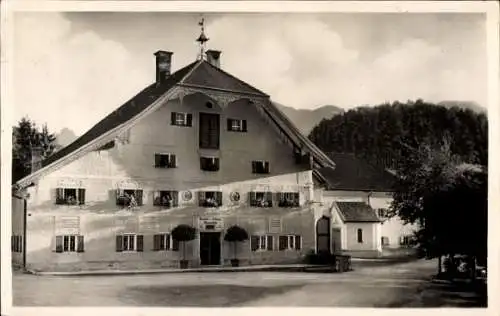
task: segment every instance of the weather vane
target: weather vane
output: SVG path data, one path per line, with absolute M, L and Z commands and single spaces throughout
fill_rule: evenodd
M 199 42 L 200 48 L 200 59 L 204 59 L 205 44 L 209 39 L 205 34 L 205 21 L 203 17 L 202 17 L 198 24 L 201 28 L 201 33 L 197 40 L 195 41 Z

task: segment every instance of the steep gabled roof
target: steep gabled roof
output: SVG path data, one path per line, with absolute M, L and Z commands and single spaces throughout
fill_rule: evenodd
M 266 94 L 205 61 L 201 60 L 190 64 L 173 73 L 166 81 L 159 85 L 154 82 L 99 122 L 83 135 L 64 148 L 42 161 L 42 168 L 18 181 L 19 182 L 31 181 L 42 174 L 48 167 L 58 163 L 64 164 L 69 158 L 78 152 L 86 149 L 82 147 L 95 143 L 103 135 L 125 124 L 145 111 L 164 95 L 171 91 L 175 86 L 191 86 L 208 89 L 213 89 L 235 93 L 255 95 L 268 98 Z M 291 121 L 269 101 L 264 103 L 264 111 L 280 129 L 301 148 L 306 148 L 313 153 L 314 160 L 322 166 L 336 166 L 331 160 L 297 129 Z
M 383 168 L 372 165 L 360 158 L 355 157 L 353 154 L 337 153 L 329 153 L 328 155 L 335 163 L 335 169 L 328 167 L 321 168 L 317 171 L 323 176 L 327 183 L 328 190 L 364 191 L 388 192 L 392 192 L 396 177 L 392 174 Z
M 205 61 L 198 64 L 180 83 L 182 85 L 204 88 L 229 91 L 234 92 L 264 96 L 268 96 L 263 92 L 255 88 L 250 85 L 215 66 Z
M 371 206 L 363 202 L 336 202 L 341 217 L 344 222 L 380 222 L 380 220 L 375 213 Z

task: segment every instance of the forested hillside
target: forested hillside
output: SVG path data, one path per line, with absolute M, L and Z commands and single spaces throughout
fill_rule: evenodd
M 464 162 L 477 163 L 487 166 L 488 144 L 488 121 L 485 113 L 478 113 L 471 110 L 457 107 L 448 108 L 418 100 L 414 102 L 385 104 L 374 107 L 359 107 L 337 115 L 329 119 L 322 120 L 310 133 L 309 138 L 322 149 L 327 152 L 352 153 L 369 161 L 383 164 L 387 167 L 395 167 L 409 151 L 423 143 L 435 144 L 447 139 L 450 143 L 452 152 L 460 156 Z

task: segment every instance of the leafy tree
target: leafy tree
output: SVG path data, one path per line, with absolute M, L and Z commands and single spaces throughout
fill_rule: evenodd
M 467 255 L 484 261 L 486 257 L 487 235 L 487 171 L 481 166 L 463 163 L 459 157 L 453 153 L 449 142 L 445 139 L 440 146 L 427 144 L 420 146 L 409 154 L 406 160 L 397 171 L 399 176 L 395 187 L 394 199 L 391 206 L 391 215 L 397 215 L 406 223 L 418 224 L 419 228 L 416 234 L 419 249 L 422 254 L 429 258 L 460 254 Z M 437 270 L 441 271 L 441 259 Z
M 235 225 L 228 228 L 224 237 L 224 240 L 228 242 L 233 242 L 234 257 L 233 261 L 237 264 L 237 244 L 238 242 L 242 242 L 248 239 L 248 234 L 245 229 Z
M 40 155 L 40 159 L 43 159 L 51 155 L 55 149 L 55 142 L 56 138 L 54 134 L 49 132 L 47 125 L 43 125 L 41 131 L 35 123 L 28 118 L 24 118 L 19 121 L 18 125 L 13 128 L 13 144 L 12 148 L 13 162 L 12 168 L 13 180 L 14 182 L 31 173 L 32 169 L 32 154 L 35 152 Z
M 172 235 L 173 240 L 180 242 L 182 242 L 183 248 L 183 252 L 181 263 L 181 267 L 187 267 L 187 265 L 185 253 L 185 248 L 186 242 L 194 240 L 196 237 L 196 229 L 193 227 L 189 225 L 184 224 L 180 224 L 173 229 L 171 233 Z

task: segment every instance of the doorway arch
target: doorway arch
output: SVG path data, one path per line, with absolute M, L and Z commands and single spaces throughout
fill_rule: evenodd
M 330 218 L 325 216 L 323 216 L 317 221 L 316 226 L 316 245 L 317 253 L 324 253 L 329 254 L 331 253 L 330 242 Z

